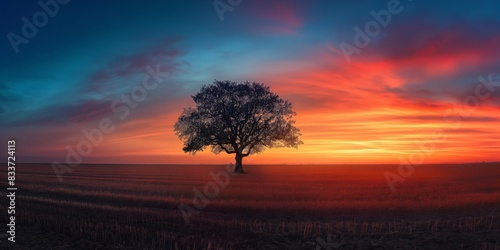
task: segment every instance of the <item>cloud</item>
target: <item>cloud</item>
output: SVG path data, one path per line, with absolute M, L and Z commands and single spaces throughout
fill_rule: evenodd
M 112 111 L 110 107 L 110 102 L 107 100 L 95 100 L 91 99 L 85 101 L 81 103 L 76 107 L 72 109 L 70 109 L 66 115 L 69 121 L 77 123 L 87 122 L 103 117 L 111 115 Z
M 297 35 L 299 28 L 303 27 L 303 22 L 299 17 L 299 10 L 305 6 L 303 2 L 272 0 L 270 1 L 253 1 L 246 4 L 245 7 L 247 8 L 245 13 L 248 17 L 247 18 L 252 21 L 248 22 L 251 26 L 249 27 L 251 31 L 259 34 L 276 35 Z
M 478 84 L 476 79 L 478 75 L 498 74 L 500 51 L 498 47 L 500 40 L 497 30 L 499 22 L 495 20 L 485 20 L 479 19 L 473 20 L 455 19 L 451 22 L 443 22 L 437 19 L 427 18 L 425 14 L 418 19 L 411 15 L 397 22 L 393 21 L 358 54 L 352 54 L 353 62 L 349 64 L 342 61 L 343 55 L 341 51 L 332 44 L 327 45 L 332 55 L 331 65 L 353 75 L 363 74 L 364 82 L 368 83 L 370 74 L 373 79 L 371 88 L 379 94 L 396 98 L 391 102 L 403 104 L 416 108 L 431 109 L 442 108 L 462 102 L 466 96 L 474 93 L 473 89 Z M 491 101 L 485 102 L 481 105 L 490 105 L 497 95 L 492 93 Z
M 81 85 L 75 85 L 75 90 L 57 93 L 54 98 L 46 101 L 44 106 L 33 107 L 28 103 L 24 102 L 15 115 L 0 122 L 14 126 L 24 126 L 34 123 L 41 124 L 61 124 L 69 122 L 76 123 L 86 123 L 112 114 L 110 106 L 113 101 L 120 98 L 122 94 L 129 93 L 132 87 L 142 83 L 143 77 L 148 73 L 144 67 L 149 66 L 154 69 L 159 65 L 162 71 L 167 71 L 173 76 L 182 67 L 181 57 L 186 54 L 186 50 L 183 46 L 182 39 L 176 38 L 165 38 L 160 42 L 128 55 L 114 57 L 103 67 L 91 73 Z M 12 102 L 20 100 L 21 96 L 9 92 L 9 88 L 3 85 L 4 90 L 0 96 L 6 95 L 0 102 L 0 107 Z M 169 95 L 173 94 L 178 87 L 171 86 Z M 162 85 L 155 90 L 162 91 Z
M 176 70 L 181 65 L 178 61 L 179 58 L 186 54 L 185 48 L 181 46 L 182 39 L 178 38 L 165 38 L 163 41 L 127 56 L 119 56 L 109 61 L 105 66 L 91 74 L 85 84 L 87 87 L 87 91 L 94 92 L 104 91 L 122 84 L 120 81 L 126 80 L 132 76 L 138 74 L 144 74 L 146 66 L 149 66 L 153 68 L 158 64 L 162 66 L 162 70 L 172 72 Z
M 454 75 L 467 72 L 476 72 L 487 67 L 499 64 L 497 59 L 500 54 L 498 47 L 500 43 L 500 36 L 496 30 L 500 22 L 492 22 L 488 20 L 471 22 L 456 21 L 452 24 L 446 25 L 419 20 L 408 20 L 396 23 L 391 23 L 379 39 L 374 39 L 370 45 L 356 58 L 362 61 L 386 60 L 399 66 L 395 69 L 401 75 L 416 80 L 426 77 L 449 75 Z M 408 36 L 409 32 L 419 35 Z

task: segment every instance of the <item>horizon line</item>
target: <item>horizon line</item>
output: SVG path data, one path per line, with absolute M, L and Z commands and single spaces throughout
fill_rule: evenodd
M 323 166 L 328 165 L 342 166 L 349 165 L 400 165 L 400 163 L 319 163 L 321 164 L 315 163 L 273 163 L 271 164 L 243 164 L 249 166 L 262 166 L 269 165 L 273 166 L 280 165 L 289 165 L 293 166 L 304 165 Z M 210 166 L 219 165 L 225 165 L 224 163 L 218 164 L 194 163 L 189 164 L 183 163 L 121 163 L 79 163 L 78 165 L 183 165 L 187 166 L 198 165 Z M 457 165 L 480 164 L 500 164 L 500 161 L 484 161 L 480 162 L 467 162 L 429 163 L 418 164 L 415 166 L 426 165 L 450 165 L 454 164 Z M 16 165 L 23 164 L 53 164 L 46 162 L 17 162 Z M 235 164 L 231 162 L 226 164 Z M 3 162 L 1 163 L 7 164 L 7 162 Z

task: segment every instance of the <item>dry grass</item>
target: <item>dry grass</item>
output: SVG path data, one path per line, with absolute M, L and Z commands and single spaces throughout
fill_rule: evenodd
M 231 177 L 230 184 L 197 215 L 191 216 L 191 225 L 186 225 L 178 207 L 181 203 L 192 205 L 193 188 L 202 189 L 211 180 L 208 173 L 222 171 L 226 166 L 189 166 L 81 165 L 70 175 L 65 176 L 63 184 L 58 182 L 49 165 L 27 164 L 18 168 L 17 173 L 19 191 L 17 209 L 19 225 L 36 228 L 42 234 L 52 232 L 71 238 L 82 238 L 105 248 L 130 249 L 314 249 L 320 246 L 317 239 L 331 238 L 340 248 L 357 249 L 461 249 L 500 249 L 500 166 L 495 164 L 422 166 L 392 193 L 382 175 L 386 170 L 397 171 L 395 166 L 245 166 L 248 174 Z M 47 242 L 48 248 L 52 248 L 62 242 Z M 6 202 L 2 202 L 0 209 L 5 210 Z

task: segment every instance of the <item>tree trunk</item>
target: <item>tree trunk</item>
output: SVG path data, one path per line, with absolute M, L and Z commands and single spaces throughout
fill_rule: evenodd
M 236 162 L 235 169 L 234 173 L 241 174 L 239 173 L 244 173 L 243 169 L 242 168 L 242 163 L 243 155 L 237 153 L 235 158 Z

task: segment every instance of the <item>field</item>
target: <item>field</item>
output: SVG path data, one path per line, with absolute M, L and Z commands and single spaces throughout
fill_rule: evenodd
M 443 165 L 421 165 L 392 192 L 383 176 L 385 171 L 397 172 L 397 165 L 296 165 L 243 166 L 248 173 L 230 177 L 225 171 L 226 165 L 80 165 L 60 183 L 49 164 L 26 164 L 17 166 L 16 243 L 6 242 L 5 230 L 0 233 L 0 249 L 500 249 L 500 164 L 485 164 Z M 0 211 L 7 211 L 6 190 L 1 189 Z M 7 178 L 2 178 L 0 182 L 5 188 Z M 210 175 L 219 174 L 218 182 Z M 6 216 L 2 216 L 1 223 L 6 224 Z M 1 176 L 7 177 L 4 168 Z

